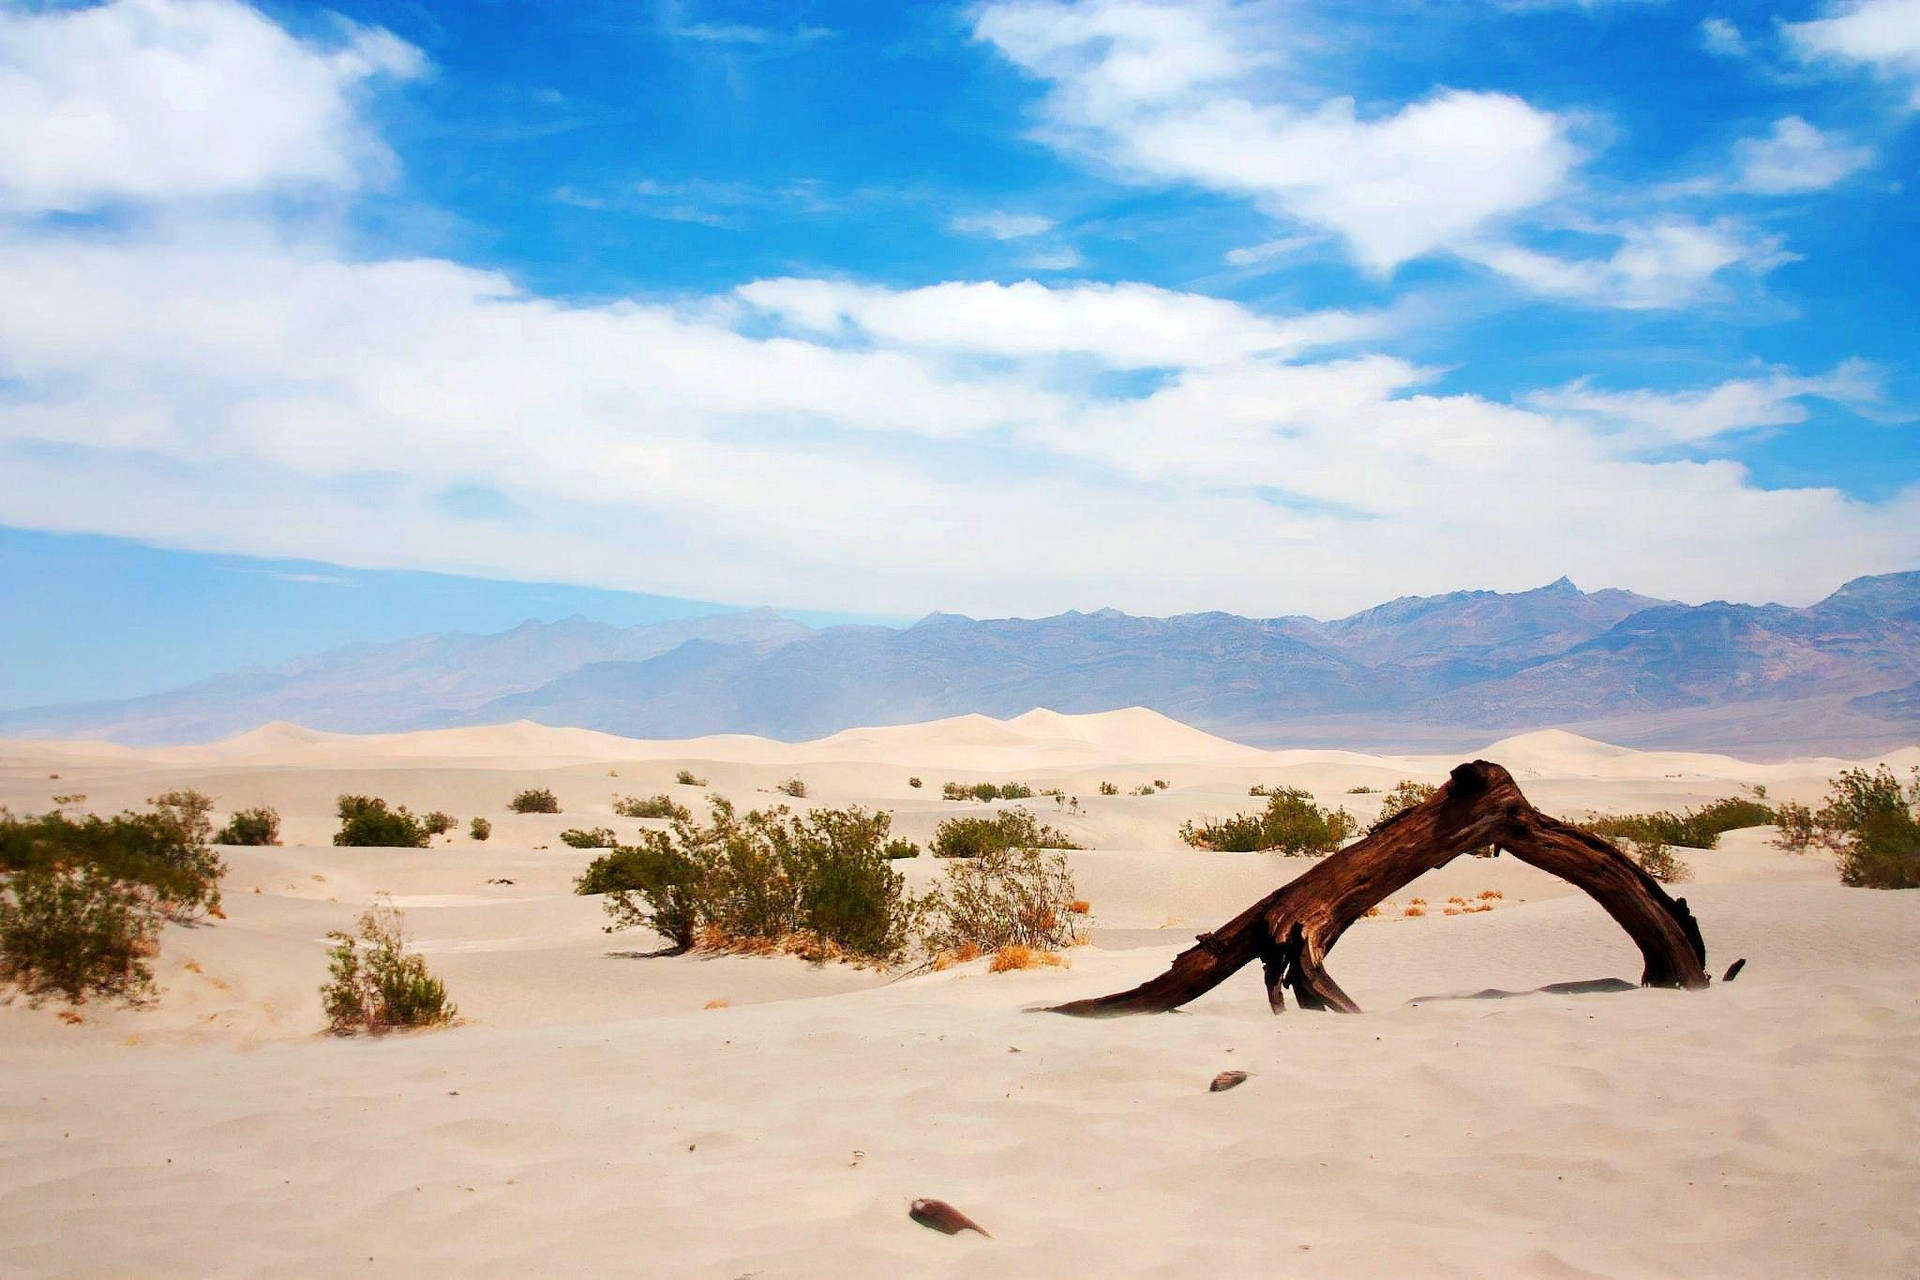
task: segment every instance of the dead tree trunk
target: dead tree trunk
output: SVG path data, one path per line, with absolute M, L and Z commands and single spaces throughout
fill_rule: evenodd
M 1684 899 L 1673 899 L 1655 879 L 1608 842 L 1541 813 L 1528 802 L 1506 769 L 1485 760 L 1458 765 L 1434 797 L 1380 824 L 1363 839 L 1318 863 L 1179 955 L 1167 972 L 1131 990 L 1056 1006 L 1053 1011 L 1084 1017 L 1166 1012 L 1195 999 L 1256 958 L 1262 962 L 1272 1011 L 1282 1012 L 1289 987 L 1302 1008 L 1357 1012 L 1358 1007 L 1325 971 L 1325 958 L 1344 931 L 1376 904 L 1425 873 L 1472 849 L 1492 845 L 1570 882 L 1594 897 L 1634 940 L 1644 956 L 1643 985 L 1697 989 L 1707 986 L 1704 941 Z

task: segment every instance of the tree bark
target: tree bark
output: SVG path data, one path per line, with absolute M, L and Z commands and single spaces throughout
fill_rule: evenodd
M 1325 957 L 1348 927 L 1392 893 L 1465 852 L 1489 845 L 1569 881 L 1595 898 L 1638 945 L 1644 957 L 1642 986 L 1706 988 L 1704 941 L 1684 898 L 1676 900 L 1634 861 L 1606 841 L 1535 810 L 1504 767 L 1484 760 L 1461 764 L 1432 798 L 1377 825 L 1365 838 L 1331 855 L 1182 952 L 1166 973 L 1128 991 L 1056 1006 L 1051 1011 L 1078 1016 L 1114 1016 L 1171 1011 L 1208 991 L 1256 958 L 1262 962 L 1271 1010 L 1282 1012 L 1289 988 L 1302 1008 L 1358 1013 L 1358 1007 L 1325 970 Z

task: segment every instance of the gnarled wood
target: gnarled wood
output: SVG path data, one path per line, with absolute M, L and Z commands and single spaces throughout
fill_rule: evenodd
M 1365 838 L 1319 862 L 1177 956 L 1167 972 L 1131 990 L 1054 1007 L 1053 1011 L 1080 1016 L 1110 1016 L 1170 1011 L 1204 993 L 1256 958 L 1262 962 L 1272 1010 L 1282 1012 L 1289 988 L 1302 1008 L 1357 1012 L 1358 1007 L 1326 972 L 1324 959 L 1342 934 L 1372 907 L 1427 872 L 1468 851 L 1490 845 L 1567 880 L 1594 897 L 1634 940 L 1644 956 L 1643 985 L 1697 989 L 1707 986 L 1704 942 L 1684 898 L 1676 900 L 1636 863 L 1606 841 L 1539 812 L 1526 799 L 1506 769 L 1489 761 L 1461 764 L 1432 798 L 1378 825 Z

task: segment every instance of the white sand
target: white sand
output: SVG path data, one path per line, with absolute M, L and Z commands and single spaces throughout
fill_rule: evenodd
M 965 717 L 789 745 L 736 736 L 657 744 L 529 725 L 357 738 L 274 725 L 213 747 L 139 751 L 98 744 L 0 743 L 0 802 L 24 813 L 74 791 L 103 813 L 191 784 L 230 808 L 269 802 L 284 814 L 286 847 L 230 851 L 225 921 L 166 932 L 152 1007 L 85 1006 L 78 1026 L 18 1001 L 0 1007 L 0 1276 L 1200 1276 L 1883 1276 L 1920 1274 L 1915 1085 L 1920 1065 L 1920 895 L 1844 889 L 1824 857 L 1783 855 L 1750 830 L 1687 858 L 1712 969 L 1749 957 L 1739 981 L 1705 991 L 1437 999 L 1639 972 L 1637 952 L 1593 903 L 1511 859 L 1460 859 L 1395 898 L 1427 897 L 1431 915 L 1362 921 L 1335 950 L 1330 967 L 1367 1014 L 1269 1016 L 1253 969 L 1176 1016 L 1086 1023 L 1022 1009 L 1128 985 L 1305 864 L 1266 856 L 1203 855 L 1178 844 L 1181 819 L 1254 808 L 1250 782 L 1300 784 L 1371 819 L 1380 801 L 1345 789 L 1443 775 L 1454 759 L 1256 751 L 1137 710 L 1100 716 Z M 940 782 L 1016 779 L 1078 795 L 1084 815 L 1024 803 L 1095 848 L 1072 858 L 1096 931 L 1068 969 L 990 976 L 979 965 L 906 979 L 785 959 L 624 957 L 658 945 L 649 934 L 602 934 L 599 902 L 569 892 L 589 854 L 559 844 L 564 826 L 638 826 L 610 815 L 613 795 L 668 790 L 684 765 L 742 804 L 797 772 L 816 804 L 894 808 L 898 831 L 924 841 L 941 815 L 994 808 L 939 801 Z M 1719 755 L 1635 752 L 1543 732 L 1488 747 L 1543 809 L 1563 813 L 1695 805 L 1764 781 L 1775 798 L 1817 799 L 1841 761 L 1748 764 Z M 318 1034 L 324 938 L 386 890 L 466 1018 L 452 1030 L 341 1042 Z M 459 815 L 461 835 L 424 852 L 332 848 L 332 798 L 346 790 Z M 995 1234 L 944 1238 L 906 1219 L 914 1196 L 947 1198 Z M 506 798 L 535 784 L 559 793 L 561 816 L 508 815 Z M 1496 911 L 1445 918 L 1446 896 L 1503 892 Z M 1157 776 L 1175 785 L 1154 797 L 1097 796 L 1103 778 L 1126 789 Z M 1211 1096 L 1206 1082 L 1229 1066 L 1252 1073 L 1241 1089 Z M 463 837 L 476 812 L 495 823 L 487 845 Z M 925 857 L 904 867 L 917 885 L 940 871 Z

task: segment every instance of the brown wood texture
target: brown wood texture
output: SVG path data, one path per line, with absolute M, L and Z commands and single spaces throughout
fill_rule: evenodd
M 1255 959 L 1262 961 L 1272 1011 L 1282 1012 L 1288 988 L 1302 1008 L 1357 1012 L 1358 1007 L 1325 970 L 1326 956 L 1344 932 L 1374 906 L 1428 871 L 1488 844 L 1574 884 L 1596 899 L 1637 944 L 1644 958 L 1643 986 L 1706 988 L 1705 943 L 1684 898 L 1675 899 L 1637 864 L 1607 841 L 1539 812 L 1528 802 L 1507 770 L 1489 761 L 1460 764 L 1432 798 L 1379 824 L 1362 839 L 1323 860 L 1181 953 L 1166 972 L 1130 990 L 1053 1007 L 1052 1011 L 1078 1016 L 1112 1016 L 1169 1011 L 1197 998 Z

